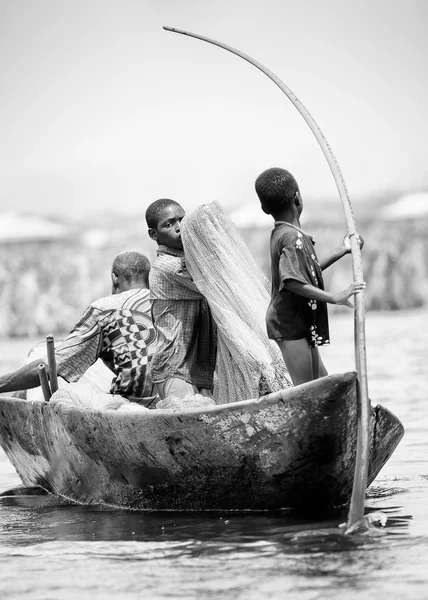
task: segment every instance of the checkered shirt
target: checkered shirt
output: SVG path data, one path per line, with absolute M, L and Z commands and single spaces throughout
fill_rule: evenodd
M 71 332 L 57 347 L 55 352 L 57 364 L 58 374 L 69 382 L 76 382 L 97 359 L 101 358 L 114 374 L 110 390 L 112 394 L 140 397 L 150 394 L 152 385 L 148 370 L 148 364 L 154 352 L 156 337 L 150 314 L 149 289 L 133 289 L 122 293 L 109 296 L 98 300 L 89 306 Z
M 157 346 L 151 365 L 152 382 L 160 383 L 172 377 L 180 378 L 199 388 L 212 388 L 216 354 L 216 340 L 215 327 L 207 301 L 200 293 L 185 265 L 184 252 L 160 245 L 157 257 L 152 266 L 149 277 L 150 297 L 152 304 L 152 315 L 158 338 Z

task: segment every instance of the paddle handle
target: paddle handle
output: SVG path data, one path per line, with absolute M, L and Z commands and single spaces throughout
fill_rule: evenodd
M 50 383 L 52 394 L 56 392 L 58 389 L 57 368 L 55 354 L 54 336 L 50 334 L 46 336 L 47 353 L 47 357 L 49 370 L 49 375 Z
M 45 401 L 48 403 L 52 395 L 51 390 L 49 384 L 46 368 L 45 364 L 42 363 L 38 365 L 38 372 L 40 383 Z

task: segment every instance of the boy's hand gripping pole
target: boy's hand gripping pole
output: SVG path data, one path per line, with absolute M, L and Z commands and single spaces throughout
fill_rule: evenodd
M 358 396 L 358 430 L 356 459 L 353 488 L 347 526 L 347 530 L 364 516 L 365 491 L 367 486 L 367 481 L 369 454 L 370 403 L 368 395 L 365 331 L 365 308 L 363 292 L 359 292 L 355 296 L 354 308 L 355 340 L 355 359 L 358 376 L 357 392 Z M 261 71 L 279 87 L 301 114 L 315 136 L 322 150 L 332 172 L 337 187 L 344 211 L 351 243 L 351 247 L 354 281 L 363 281 L 363 272 L 360 248 L 357 239 L 357 232 L 355 220 L 347 189 L 340 167 L 334 154 L 319 126 L 309 112 L 289 88 L 272 72 L 256 60 L 234 48 L 212 39 L 193 33 L 165 26 L 165 30 L 181 34 L 201 40 L 219 47 L 240 57 L 254 66 Z

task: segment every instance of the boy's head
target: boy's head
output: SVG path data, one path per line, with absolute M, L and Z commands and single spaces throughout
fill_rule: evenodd
M 255 185 L 256 192 L 260 200 L 263 211 L 268 214 L 274 215 L 297 206 L 300 215 L 302 206 L 298 184 L 293 176 L 287 170 L 280 168 L 270 168 L 261 173 L 256 180 Z
M 112 294 L 120 293 L 127 290 L 140 287 L 143 288 L 148 288 L 148 280 L 150 268 L 150 262 L 146 256 L 135 251 L 123 252 L 116 256 L 113 262 L 111 271 L 112 285 Z
M 169 199 L 159 199 L 149 205 L 145 213 L 149 236 L 160 245 L 164 245 L 168 247 L 183 250 L 180 229 L 180 225 L 181 221 L 185 215 L 185 211 L 176 201 Z

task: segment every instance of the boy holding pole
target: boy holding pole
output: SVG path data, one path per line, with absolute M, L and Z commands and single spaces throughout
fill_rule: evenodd
M 312 237 L 300 228 L 300 218 L 303 208 L 303 203 L 296 180 L 287 170 L 279 168 L 269 168 L 256 179 L 255 188 L 263 211 L 274 218 L 274 226 L 270 242 L 272 279 L 272 294 L 266 317 L 268 336 L 278 344 L 294 384 L 297 385 L 328 374 L 319 354 L 318 347 L 329 343 L 329 335 L 327 303 L 350 306 L 349 298 L 365 288 L 365 282 L 353 282 L 347 289 L 337 293 L 330 293 L 324 289 L 322 271 L 351 251 L 349 237 L 345 237 L 344 242 L 322 260 L 318 261 Z M 360 238 L 359 243 L 361 248 L 364 241 Z

